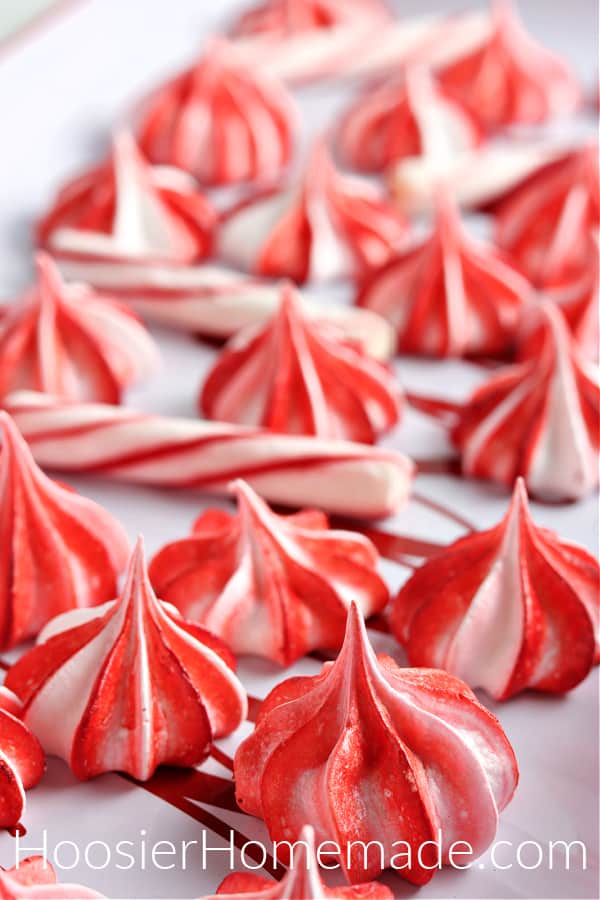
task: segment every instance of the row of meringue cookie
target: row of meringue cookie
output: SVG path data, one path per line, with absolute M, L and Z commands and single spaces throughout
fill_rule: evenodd
M 359 535 L 329 530 L 322 514 L 308 511 L 285 518 L 272 513 L 243 483 L 238 484 L 239 515 L 210 510 L 200 518 L 191 537 L 163 549 L 151 565 L 150 576 L 164 602 L 157 599 L 146 572 L 141 541 L 131 559 L 125 584 L 116 601 L 60 614 L 40 633 L 37 646 L 23 655 L 7 674 L 6 683 L 23 704 L 6 694 L 19 736 L 9 741 L 13 782 L 22 808 L 23 789 L 36 783 L 44 769 L 39 744 L 24 727 L 31 728 L 48 752 L 64 758 L 78 777 L 89 778 L 106 771 L 122 771 L 146 780 L 159 764 L 190 766 L 204 760 L 215 738 L 234 731 L 246 714 L 246 693 L 232 672 L 234 659 L 221 637 L 240 653 L 261 654 L 286 665 L 313 649 L 342 650 L 318 677 L 283 681 L 263 703 L 255 731 L 238 749 L 234 764 L 239 805 L 265 820 L 273 840 L 301 837 L 307 796 L 318 836 L 343 848 L 346 874 L 351 883 L 378 876 L 394 855 L 398 804 L 410 821 L 411 849 L 443 832 L 442 861 L 447 862 L 452 836 L 469 841 L 475 855 L 482 853 L 494 837 L 498 814 L 511 797 L 518 776 L 513 752 L 496 719 L 479 704 L 465 682 L 441 670 L 398 668 L 390 658 L 374 658 L 362 619 L 384 608 L 389 592 L 376 572 L 377 553 L 368 540 Z M 599 565 L 582 549 L 566 543 L 530 520 L 522 487 L 518 486 L 509 513 L 496 529 L 466 537 L 429 562 L 402 588 L 392 607 L 392 627 L 417 663 L 436 664 L 503 700 L 526 688 L 562 693 L 582 681 L 597 658 Z M 381 842 L 386 854 L 364 865 L 344 854 L 352 836 Z M 435 867 L 420 859 L 400 872 L 416 884 L 429 880 Z M 389 754 L 379 755 L 374 771 L 365 748 L 376 731 Z M 359 831 L 348 830 L 356 817 L 353 807 L 337 802 L 338 791 L 374 816 L 361 816 Z M 299 778 L 304 785 L 302 806 L 293 802 Z M 418 811 L 424 802 L 432 813 L 426 823 Z M 430 738 L 433 721 L 439 737 L 432 752 Z M 396 778 L 399 752 L 406 771 Z M 426 741 L 418 724 L 427 718 Z M 307 782 L 307 746 L 312 752 Z M 338 809 L 333 820 L 322 809 Z
M 540 290 L 566 307 L 584 343 L 595 345 L 593 330 L 598 290 L 597 245 L 593 237 L 598 226 L 596 145 L 584 145 L 539 169 L 499 208 L 497 235 L 501 252 L 468 236 L 449 200 L 457 186 L 451 179 L 436 200 L 437 213 L 430 236 L 421 242 L 410 238 L 399 214 L 373 194 L 373 188 L 346 179 L 334 170 L 323 142 L 316 146 L 298 189 L 263 192 L 226 214 L 220 225 L 217 249 L 224 258 L 259 276 L 289 277 L 300 282 L 311 276 L 358 277 L 360 307 L 382 315 L 396 331 L 400 351 L 443 356 L 505 353 L 514 339 L 519 310 Z M 147 317 L 222 337 L 274 305 L 273 289 L 227 275 L 226 271 L 198 265 L 209 246 L 190 240 L 188 207 L 194 208 L 195 189 L 182 183 L 177 194 L 161 169 L 159 183 L 127 135 L 120 134 L 109 162 L 66 188 L 38 230 L 38 241 L 56 257 L 67 277 L 79 278 L 134 304 Z M 385 326 L 376 319 L 364 320 L 365 312 L 353 315 L 366 325 L 366 333 L 381 334 Z M 349 311 L 338 314 L 352 325 Z
M 297 114 L 292 99 L 268 69 L 275 38 L 261 60 L 248 55 L 243 43 L 213 40 L 199 61 L 152 94 L 141 106 L 139 132 L 141 147 L 153 163 L 173 165 L 190 172 L 204 184 L 220 184 L 277 177 L 291 158 Z M 562 62 L 531 40 L 508 2 L 496 3 L 479 46 L 467 49 L 439 72 L 440 81 L 455 109 L 465 108 L 463 119 L 470 116 L 481 130 L 490 132 L 517 123 L 537 123 L 575 111 L 582 97 L 576 79 Z M 362 98 L 349 115 L 354 120 L 354 147 L 358 146 L 357 136 L 375 113 L 375 142 L 390 145 L 381 120 L 388 112 L 389 91 L 381 97 L 377 91 Z M 361 11 L 361 24 L 374 19 L 382 30 L 390 27 L 370 9 Z M 304 17 L 279 11 L 294 30 L 292 23 Z M 421 65 L 430 63 L 425 54 L 411 54 Z M 441 122 L 442 129 L 449 124 L 452 132 L 458 113 L 451 112 L 451 123 Z M 430 37 L 430 46 L 444 42 L 444 35 Z M 317 29 L 303 19 L 314 42 Z M 398 62 L 393 69 L 400 70 L 406 61 Z M 283 46 L 290 33 L 280 35 Z
M 113 381 L 103 376 L 102 353 L 118 375 L 135 370 L 125 362 L 134 342 L 123 343 L 118 330 L 94 335 L 95 315 L 99 309 L 111 324 L 125 322 L 124 334 L 135 334 L 139 326 L 128 314 L 76 287 L 72 294 L 82 302 L 73 304 L 70 291 L 57 294 L 54 270 L 43 260 L 39 302 L 28 306 L 9 323 L 0 342 L 5 352 L 0 368 L 0 387 L 33 386 L 67 395 L 65 412 L 81 422 L 81 429 L 65 434 L 60 415 L 52 422 L 51 408 L 60 408 L 61 396 L 48 397 L 49 420 L 44 422 L 46 441 L 55 436 L 70 449 L 43 455 L 32 419 L 44 415 L 44 407 L 28 414 L 21 401 L 6 396 L 4 403 L 18 416 L 42 463 L 79 471 L 99 471 L 144 482 L 175 485 L 186 483 L 209 489 L 225 484 L 225 474 L 202 449 L 209 432 L 227 444 L 233 437 L 232 422 L 247 445 L 247 453 L 241 453 L 240 443 L 229 477 L 243 475 L 258 459 L 259 434 L 242 429 L 262 427 L 291 436 L 277 438 L 282 447 L 271 446 L 269 467 L 285 462 L 292 474 L 294 455 L 316 460 L 318 454 L 349 459 L 350 445 L 336 445 L 337 438 L 372 443 L 400 422 L 403 406 L 402 391 L 390 370 L 369 357 L 332 322 L 316 322 L 305 315 L 290 286 L 282 289 L 279 309 L 267 324 L 243 330 L 225 349 L 208 373 L 200 399 L 201 412 L 215 421 L 212 425 L 190 422 L 184 428 L 194 446 L 194 479 L 173 468 L 176 458 L 185 452 L 181 423 L 165 419 L 159 423 L 163 439 L 174 446 L 167 454 L 163 441 L 160 471 L 143 465 L 157 441 L 156 422 L 124 422 L 122 413 L 86 404 L 86 391 L 114 398 Z M 572 318 L 570 334 L 563 314 L 551 303 L 533 305 L 523 319 L 516 363 L 492 374 L 456 411 L 450 434 L 460 453 L 463 473 L 512 486 L 517 475 L 524 477 L 529 494 L 546 501 L 579 500 L 598 485 L 598 442 L 600 399 L 597 374 L 576 339 L 582 335 Z M 372 516 L 394 511 L 408 491 L 383 489 L 379 503 L 370 505 L 367 494 L 351 508 L 316 481 L 308 487 L 315 502 L 330 509 Z M 271 500 L 295 503 L 294 485 L 301 476 L 295 472 L 286 491 L 257 473 L 257 483 Z M 110 439 L 111 431 L 124 441 L 123 424 L 129 424 L 128 454 L 136 450 L 137 465 L 121 465 Z M 102 426 L 90 458 L 87 436 L 96 418 Z M 376 452 L 354 445 L 351 452 L 376 461 Z M 328 442 L 308 445 L 305 434 Z M 468 332 L 464 321 L 458 340 Z M 485 304 L 485 292 L 474 299 Z M 26 365 L 14 365 L 20 354 Z M 87 353 L 77 352 L 86 340 Z M 505 296 L 509 308 L 516 297 Z M 370 480 L 364 471 L 360 481 Z M 476 280 L 483 270 L 474 270 Z
M 516 786 L 517 769 L 513 751 L 497 720 L 479 704 L 467 685 L 441 671 L 399 668 L 391 659 L 374 657 L 358 606 L 351 602 L 341 654 L 318 677 L 283 681 L 262 704 L 255 731 L 238 749 L 234 763 L 238 803 L 246 812 L 264 817 L 272 839 L 301 838 L 307 799 L 319 837 L 337 842 L 345 874 L 351 884 L 375 877 L 390 864 L 390 844 L 406 835 L 412 851 L 443 829 L 442 861 L 447 862 L 449 844 L 459 825 L 478 856 L 494 838 L 499 811 L 507 804 Z M 37 642 L 7 673 L 7 684 L 22 699 L 22 720 L 40 739 L 47 752 L 64 758 L 79 778 L 89 778 L 107 771 L 123 771 L 145 781 L 159 764 L 193 766 L 207 757 L 214 738 L 228 734 L 240 724 L 246 713 L 246 694 L 231 670 L 233 658 L 215 635 L 183 619 L 174 608 L 157 600 L 147 579 L 141 546 L 137 545 L 120 598 L 101 607 L 63 614 L 49 624 Z M 360 865 L 358 856 L 350 856 L 352 835 L 382 842 L 385 857 Z M 424 884 L 436 868 L 418 860 L 400 873 L 411 881 Z M 371 741 L 375 730 L 389 757 L 380 755 L 374 769 L 364 752 L 366 734 Z M 375 801 L 388 814 L 356 818 L 354 804 L 364 812 Z M 419 723 L 426 720 L 428 737 L 433 726 L 439 738 L 434 752 Z M 273 752 L 285 741 L 281 774 L 274 767 Z M 306 791 L 303 804 L 294 803 L 298 779 L 304 779 Z M 336 800 L 339 790 L 355 799 L 345 810 Z M 402 778 L 391 778 L 390 763 L 396 772 L 399 753 L 403 761 Z M 431 810 L 431 821 L 423 823 L 420 808 L 426 802 Z M 321 770 L 332 766 L 339 774 L 323 782 Z M 272 791 L 285 772 L 286 791 Z M 406 826 L 398 829 L 398 808 L 402 808 Z M 334 822 L 322 810 L 338 808 Z M 456 795 L 458 777 L 462 787 L 459 801 Z M 306 756 L 313 747 L 313 763 Z

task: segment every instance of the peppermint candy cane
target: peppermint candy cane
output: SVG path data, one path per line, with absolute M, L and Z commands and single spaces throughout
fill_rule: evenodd
M 371 518 L 394 513 L 407 500 L 414 468 L 412 462 L 399 452 L 348 442 L 282 435 L 225 424 L 147 414 L 105 404 L 71 403 L 43 394 L 23 391 L 9 395 L 5 404 L 29 444 L 38 463 L 50 469 L 79 473 L 93 473 L 135 483 L 165 487 L 199 489 L 212 493 L 226 494 L 231 480 L 241 477 L 269 501 L 295 507 L 314 505 L 332 513 Z
M 84 281 L 128 303 L 144 318 L 178 330 L 196 332 L 202 335 L 222 339 L 228 338 L 247 325 L 261 324 L 275 314 L 280 304 L 281 285 L 241 276 L 225 268 L 206 265 L 179 267 L 151 263 L 86 261 L 57 257 L 62 274 L 70 280 Z M 327 304 L 303 297 L 304 308 L 311 317 L 334 323 L 349 340 L 359 342 L 368 354 L 381 361 L 389 360 L 395 350 L 394 331 L 384 318 L 372 312 L 338 304 Z

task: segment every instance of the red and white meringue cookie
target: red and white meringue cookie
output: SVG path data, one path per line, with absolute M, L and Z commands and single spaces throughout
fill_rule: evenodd
M 95 473 L 130 482 L 183 489 L 197 489 L 225 495 L 232 479 L 243 478 L 268 501 L 294 507 L 312 505 L 338 514 L 376 518 L 396 512 L 407 500 L 414 471 L 413 463 L 399 452 L 356 443 L 301 436 L 284 435 L 222 423 L 149 415 L 120 407 L 98 404 L 74 404 L 32 392 L 18 392 L 7 399 L 7 406 L 16 419 L 40 464 L 56 469 Z
M 520 474 L 531 496 L 553 502 L 581 499 L 598 485 L 600 389 L 595 368 L 584 359 L 574 341 L 558 308 L 549 303 L 540 305 L 534 314 L 540 317 L 539 333 L 535 341 L 526 341 L 525 357 L 515 365 L 503 368 L 477 389 L 461 410 L 451 436 L 461 453 L 463 472 L 467 475 L 488 479 L 510 486 Z
M 245 181 L 266 180 L 278 176 L 292 159 L 297 116 L 295 104 L 283 85 L 269 76 L 257 66 L 252 68 L 243 62 L 234 45 L 223 39 L 213 41 L 199 62 L 156 91 L 147 104 L 139 131 L 140 146 L 153 163 L 172 165 L 191 173 L 204 185 L 225 185 Z
M 426 841 L 441 839 L 440 863 L 448 863 L 449 846 L 456 840 L 469 841 L 475 859 L 494 840 L 499 814 L 512 797 L 518 777 L 515 755 L 497 719 L 483 707 L 465 683 L 439 670 L 399 668 L 389 656 L 376 656 L 368 640 L 362 616 L 354 605 L 350 610 L 344 644 L 336 662 L 326 664 L 319 676 L 291 678 L 281 683 L 267 697 L 260 710 L 254 732 L 239 746 L 234 761 L 237 803 L 248 813 L 264 819 L 273 840 L 296 841 L 308 815 L 318 842 L 334 841 L 340 849 L 340 863 L 352 884 L 377 877 L 394 859 L 398 874 L 416 884 L 426 883 L 433 876 L 438 854 Z M 406 841 L 401 861 L 398 856 L 398 841 Z M 365 856 L 364 844 L 371 848 Z
M 175 276 L 191 264 L 206 257 L 211 251 L 216 214 L 211 204 L 198 190 L 196 182 L 190 175 L 175 168 L 151 166 L 143 157 L 129 132 L 120 132 L 115 136 L 112 152 L 107 162 L 76 178 L 61 189 L 53 206 L 37 226 L 37 241 L 60 261 L 66 274 L 99 287 L 143 287 L 147 282 L 147 270 L 173 271 Z
M 589 242 L 593 233 L 600 225 L 600 184 L 598 170 L 598 144 L 592 141 L 543 166 L 514 191 L 498 209 L 496 234 L 498 243 L 534 282 L 541 287 L 575 270 L 580 271 L 589 264 Z
M 18 866 L 8 870 L 0 869 L 0 897 L 4 900 L 106 900 L 105 896 L 81 885 L 58 883 L 54 869 L 43 856 L 29 857 L 19 862 Z
M 543 289 L 543 294 L 559 306 L 572 333 L 584 356 L 597 362 L 600 354 L 600 260 L 597 236 L 588 241 L 588 257 L 580 269 L 566 271 L 546 280 Z
M 397 332 L 398 349 L 403 352 L 437 356 L 497 355 L 505 353 L 514 341 L 522 309 L 530 294 L 529 283 L 489 246 L 470 237 L 463 226 L 458 212 L 446 196 L 439 193 L 433 230 L 428 238 L 399 254 L 365 280 L 357 298 L 358 305 L 372 310 L 385 317 Z
M 35 786 L 42 778 L 45 768 L 45 759 L 43 750 L 38 740 L 21 719 L 22 706 L 19 698 L 4 686 L 0 686 L 0 828 L 13 828 L 18 825 L 25 809 L 25 791 Z M 0 867 L 0 897 L 5 896 L 2 892 L 4 873 Z
M 230 341 L 208 374 L 201 393 L 200 409 L 207 418 L 266 428 L 284 433 L 313 435 L 371 443 L 399 422 L 401 414 L 401 392 L 392 372 L 368 356 L 357 346 L 343 340 L 343 335 L 330 324 L 316 322 L 305 316 L 293 288 L 288 285 L 283 288 L 280 309 L 264 327 L 245 330 Z
M 484 44 L 456 61 L 443 70 L 441 77 L 443 85 L 466 105 L 487 131 L 494 131 L 514 124 L 543 122 L 555 116 L 570 114 L 578 107 L 581 97 L 580 88 L 574 75 L 560 58 L 536 42 L 526 31 L 511 0 L 493 0 L 491 13 L 492 19 L 491 33 Z
M 156 367 L 159 357 L 158 348 L 141 322 L 127 308 L 81 284 L 66 285 L 49 255 L 39 252 L 36 258 L 38 282 L 13 304 L 0 309 L 0 399 L 13 390 L 30 389 L 50 393 L 75 400 L 96 400 L 109 403 L 118 403 L 124 389 L 143 379 Z
M 140 538 L 130 561 L 125 584 L 119 598 L 94 609 L 72 611 L 54 619 L 40 635 L 37 646 L 20 658 L 7 674 L 6 683 L 23 701 L 23 718 L 40 739 L 47 753 L 65 758 L 76 776 L 84 780 L 109 771 L 125 771 L 138 780 L 148 780 L 159 765 L 192 766 L 206 758 L 214 738 L 229 734 L 246 718 L 247 695 L 234 673 L 235 658 L 218 638 L 196 625 L 186 622 L 175 609 L 158 601 L 148 580 L 142 542 Z
M 386 886 L 376 882 L 330 888 L 325 885 L 319 873 L 318 855 L 315 846 L 315 835 L 313 826 L 305 825 L 300 832 L 299 841 L 294 851 L 293 865 L 279 883 L 248 872 L 230 874 L 220 884 L 215 897 L 203 900 L 216 900 L 216 896 L 224 900 L 251 895 L 254 900 L 289 900 L 293 898 L 300 900 L 393 900 L 393 892 Z
M 225 214 L 219 233 L 219 248 L 222 256 L 237 267 L 258 275 L 290 278 L 298 283 L 327 280 L 355 276 L 385 262 L 406 238 L 407 226 L 402 216 L 366 181 L 341 174 L 335 169 L 324 141 L 320 139 L 311 152 L 304 172 L 296 185 L 262 192 L 250 197 Z
M 600 658 L 600 569 L 597 561 L 581 547 L 562 540 L 553 532 L 535 525 L 529 512 L 524 481 L 518 478 L 508 513 L 495 528 L 465 536 L 422 566 L 401 589 L 394 602 L 390 620 L 393 633 L 407 649 L 410 665 L 442 668 L 476 688 L 483 688 L 497 700 L 504 700 L 528 688 L 548 692 L 565 692 L 581 682 Z
M 207 510 L 195 522 L 190 537 L 167 545 L 154 558 L 150 566 L 150 578 L 159 595 L 178 608 L 187 619 L 199 623 L 223 639 L 235 653 L 261 656 L 286 666 L 312 651 L 338 649 L 342 644 L 347 610 L 354 599 L 365 617 L 381 611 L 388 601 L 388 590 L 376 570 L 378 553 L 370 541 L 358 533 L 330 529 L 326 515 L 310 508 L 289 516 L 276 515 L 242 480 L 234 484 L 238 507 L 237 515 L 214 509 Z
M 125 566 L 129 550 L 127 536 L 117 521 L 99 505 L 49 478 L 38 468 L 27 445 L 10 416 L 0 410 L 0 649 L 9 648 L 37 635 L 42 627 L 57 614 L 74 608 L 94 606 L 114 596 L 118 576 Z
M 389 23 L 391 19 L 390 13 L 383 0 L 266 0 L 241 14 L 233 29 L 234 36 L 246 36 L 260 34 L 271 34 L 283 37 L 297 33 L 357 24 L 369 24 L 373 22 Z
M 410 68 L 404 79 L 396 78 L 387 80 L 366 90 L 353 104 L 342 119 L 337 142 L 343 160 L 353 168 L 367 172 L 382 172 L 394 163 L 419 158 L 442 176 L 455 159 L 471 151 L 480 144 L 482 135 L 477 123 L 465 109 L 442 90 L 424 67 Z

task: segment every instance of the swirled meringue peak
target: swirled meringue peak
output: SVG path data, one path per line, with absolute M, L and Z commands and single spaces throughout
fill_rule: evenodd
M 162 87 L 148 101 L 139 132 L 140 146 L 153 163 L 172 165 L 189 172 L 205 185 L 224 185 L 247 181 L 258 181 L 277 177 L 290 161 L 293 154 L 297 115 L 295 103 L 283 85 L 263 72 L 259 66 L 251 67 L 242 61 L 234 45 L 222 39 L 212 41 L 205 54 L 196 65 Z
M 167 545 L 154 558 L 150 567 L 151 581 L 159 594 L 179 609 L 186 618 L 202 625 L 221 637 L 236 653 L 262 656 L 285 666 L 314 650 L 332 650 L 341 647 L 348 607 L 354 598 L 365 618 L 382 610 L 388 599 L 388 591 L 377 571 L 378 553 L 368 539 L 357 533 L 330 529 L 326 515 L 312 508 L 287 516 L 275 515 L 243 480 L 233 483 L 238 505 L 237 515 L 214 509 L 205 511 L 195 523 L 190 537 Z
M 487 131 L 494 131 L 515 124 L 536 124 L 557 116 L 570 114 L 578 107 L 581 97 L 580 88 L 573 74 L 561 59 L 534 41 L 526 31 L 511 0 L 492 0 L 492 27 L 490 35 L 484 44 L 451 64 L 441 73 L 441 81 L 448 91 L 461 100 Z
M 393 892 L 386 886 L 376 882 L 349 886 L 327 887 L 320 876 L 313 826 L 305 825 L 301 830 L 299 840 L 294 852 L 293 865 L 279 883 L 248 872 L 229 874 L 220 885 L 215 896 L 203 900 L 215 900 L 217 896 L 224 900 L 251 896 L 255 900 L 393 900 Z
M 83 279 L 92 284 L 107 283 L 106 270 L 128 267 L 128 286 L 144 284 L 145 267 L 160 264 L 183 267 L 206 257 L 212 251 L 212 235 L 217 216 L 210 202 L 199 192 L 195 181 L 190 175 L 175 168 L 152 166 L 144 159 L 131 135 L 124 130 L 116 134 L 108 161 L 71 181 L 60 190 L 53 206 L 37 226 L 37 240 L 57 259 L 78 264 L 77 270 Z
M 54 869 L 44 857 L 39 856 L 22 859 L 17 867 L 7 870 L 0 868 L 0 897 L 4 900 L 102 900 L 106 900 L 105 896 L 81 885 L 58 883 Z
M 384 263 L 405 240 L 408 228 L 404 219 L 367 181 L 339 173 L 334 167 L 324 140 L 319 140 L 313 148 L 304 171 L 296 184 L 255 194 L 225 214 L 219 233 L 220 251 L 224 258 L 237 267 L 258 275 L 274 277 L 287 277 L 298 283 L 336 279 L 360 275 L 370 268 Z
M 573 270 L 580 270 L 588 264 L 588 243 L 592 234 L 600 225 L 600 186 L 598 170 L 598 142 L 590 142 L 542 167 L 510 194 L 498 210 L 496 236 L 499 244 L 531 279 L 536 285 L 543 286 Z
M 526 279 L 504 261 L 492 247 L 470 237 L 462 225 L 458 211 L 445 193 L 438 192 L 433 230 L 425 240 L 400 253 L 366 278 L 358 295 L 357 304 L 378 313 L 388 320 L 397 332 L 399 352 L 445 357 L 504 354 L 514 342 L 522 309 L 530 294 L 530 287 Z
M 490 530 L 467 535 L 421 567 L 401 589 L 392 606 L 391 624 L 394 635 L 405 645 L 411 664 L 442 668 L 477 688 L 483 688 L 497 700 L 504 700 L 528 688 L 550 692 L 562 692 L 572 689 L 586 677 L 598 656 L 600 616 L 599 596 L 600 570 L 597 561 L 581 547 L 563 541 L 553 532 L 535 525 L 529 512 L 525 484 L 518 478 L 509 510 L 501 522 Z
M 366 172 L 382 172 L 395 163 L 420 157 L 443 175 L 449 162 L 476 148 L 481 141 L 480 129 L 467 110 L 443 91 L 424 67 L 409 69 L 405 79 L 386 80 L 366 90 L 353 104 L 342 119 L 337 141 L 343 160 L 353 168 Z
M 229 342 L 208 375 L 201 394 L 200 409 L 206 417 L 245 425 L 265 427 L 275 431 L 373 443 L 401 419 L 401 391 L 391 371 L 364 353 L 359 346 L 345 341 L 335 326 L 310 319 L 302 310 L 300 301 L 291 285 L 284 285 L 279 309 L 266 326 L 244 330 Z
M 24 702 L 23 718 L 41 740 L 46 752 L 66 759 L 77 778 L 87 779 L 108 771 L 123 771 L 140 780 L 149 779 L 158 765 L 192 766 L 206 758 L 214 738 L 231 733 L 245 717 L 247 704 L 245 691 L 234 674 L 235 658 L 218 638 L 198 626 L 186 622 L 177 611 L 157 599 L 148 580 L 141 538 L 130 560 L 125 586 L 117 599 L 94 609 L 73 611 L 54 619 L 40 635 L 37 646 L 20 658 L 7 674 L 6 683 Z
M 120 402 L 122 391 L 150 374 L 158 365 L 159 351 L 147 330 L 134 314 L 122 305 L 82 284 L 66 285 L 53 261 L 46 253 L 39 252 L 36 258 L 38 282 L 15 302 L 0 309 L 0 398 L 14 390 L 27 389 L 44 392 L 76 401 Z
M 94 606 L 114 596 L 118 576 L 125 566 L 129 549 L 127 536 L 116 520 L 102 507 L 47 477 L 34 461 L 29 448 L 10 416 L 0 410 L 0 649 L 9 648 L 37 635 L 42 627 L 57 614 L 76 608 Z
M 249 36 L 266 34 L 284 37 L 310 31 L 364 23 L 369 24 L 374 21 L 387 22 L 391 19 L 389 11 L 381 0 L 267 0 L 242 13 L 232 30 L 235 36 Z
M 560 310 L 551 303 L 544 303 L 531 313 L 540 317 L 537 340 L 526 342 L 522 358 L 517 364 L 502 368 L 476 390 L 460 412 L 452 437 L 462 456 L 462 469 L 465 474 L 502 483 L 510 487 L 519 475 L 523 477 L 529 494 L 550 502 L 572 501 L 584 497 L 598 485 L 600 390 L 594 367 L 584 359 L 568 330 Z
M 244 810 L 265 820 L 272 840 L 296 840 L 308 815 L 319 842 L 334 841 L 340 849 L 339 861 L 351 883 L 373 879 L 387 866 L 417 885 L 431 880 L 438 852 L 416 852 L 427 841 L 441 839 L 440 861 L 447 864 L 450 844 L 456 840 L 469 841 L 475 858 L 485 850 L 495 836 L 499 813 L 511 799 L 518 777 L 514 753 L 498 721 L 478 701 L 465 683 L 439 670 L 399 668 L 390 657 L 374 655 L 359 608 L 353 605 L 349 612 L 345 640 L 336 662 L 326 664 L 319 676 L 286 679 L 269 694 L 261 707 L 254 732 L 239 746 L 234 761 L 237 802 Z M 359 844 L 373 842 L 366 857 Z
M 25 809 L 25 791 L 35 786 L 42 778 L 45 767 L 45 757 L 40 743 L 21 719 L 22 706 L 19 698 L 4 686 L 0 686 L 0 828 L 12 828 L 18 825 Z M 4 897 L 2 890 L 4 872 L 0 868 L 0 896 Z

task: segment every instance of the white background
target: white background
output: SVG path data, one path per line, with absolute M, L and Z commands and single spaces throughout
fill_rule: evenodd
M 0 107 L 2 114 L 0 149 L 0 296 L 7 296 L 27 281 L 31 269 L 29 239 L 31 223 L 46 207 L 59 183 L 102 154 L 112 125 L 123 119 L 146 90 L 194 55 L 209 32 L 221 29 L 238 2 L 190 0 L 81 0 L 55 21 L 0 58 Z M 588 868 L 597 865 L 597 817 L 598 685 L 596 673 L 565 699 L 523 695 L 502 706 L 485 701 L 499 717 L 516 749 L 522 780 L 514 800 L 502 816 L 498 838 L 513 841 L 584 840 L 588 846 Z M 28 794 L 27 846 L 39 846 L 41 829 L 48 828 L 50 845 L 66 838 L 78 841 L 136 839 L 143 828 L 151 841 L 197 839 L 199 824 L 116 776 L 106 776 L 84 785 L 76 783 L 63 763 L 53 760 L 43 784 Z M 132 539 L 142 530 L 150 554 L 168 540 L 184 535 L 207 499 L 201 497 L 133 488 L 81 478 L 69 479 L 79 490 L 101 502 L 123 521 Z M 419 892 L 419 897 L 589 897 L 597 895 L 597 874 L 541 869 L 528 873 L 518 869 L 494 872 L 487 856 L 468 874 L 445 871 Z M 133 405 L 171 414 L 194 415 L 198 387 L 215 351 L 189 338 L 156 330 L 163 354 L 163 371 L 127 399 Z M 522 13 L 536 35 L 568 57 L 588 86 L 593 85 L 597 27 L 594 0 L 553 3 L 531 0 L 521 3 Z M 209 872 L 202 872 L 198 859 L 184 872 L 92 872 L 82 863 L 66 880 L 78 880 L 115 897 L 197 897 L 214 890 L 228 869 L 219 854 Z M 456 479 L 419 476 L 416 487 L 421 494 L 440 500 L 481 527 L 495 523 L 506 509 L 507 495 L 499 489 Z M 400 378 L 413 391 L 444 393 L 459 399 L 486 375 L 479 368 L 461 363 L 436 363 L 402 360 L 397 363 Z M 557 529 L 561 535 L 595 549 L 598 531 L 596 499 L 558 508 L 533 504 L 536 521 Z M 460 528 L 414 501 L 385 528 L 401 533 L 447 542 L 460 535 Z M 435 455 L 449 449 L 440 427 L 410 411 L 399 430 L 387 442 L 416 455 Z M 298 95 L 312 131 L 333 118 L 343 102 L 343 93 L 331 87 L 311 87 Z M 264 663 L 243 662 L 240 673 L 251 692 L 261 697 L 282 675 Z M 464 4 L 406 1 L 397 5 L 404 15 L 444 8 L 463 8 Z M 264 826 L 246 817 L 230 815 L 229 819 L 250 837 L 265 837 Z M 7 835 L 0 835 L 0 863 L 11 866 L 15 842 Z M 386 563 L 383 568 L 393 589 L 406 577 L 406 569 Z M 416 889 L 392 876 L 385 876 L 399 897 L 412 896 Z M 319 291 L 325 300 L 334 295 L 348 300 L 350 288 Z M 317 664 L 307 659 L 293 668 L 293 673 L 317 671 Z M 386 639 L 377 638 L 401 660 L 401 652 Z M 221 743 L 231 752 L 243 734 Z M 226 777 L 226 771 L 209 762 L 208 768 Z

